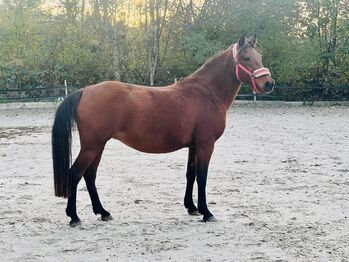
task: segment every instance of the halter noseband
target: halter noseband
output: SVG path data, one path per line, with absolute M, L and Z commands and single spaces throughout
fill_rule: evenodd
M 235 43 L 233 47 L 233 56 L 235 64 L 235 68 L 236 76 L 239 82 L 244 83 L 240 80 L 239 73 L 239 69 L 241 69 L 250 77 L 252 84 L 252 88 L 254 92 L 259 93 L 259 91 L 256 86 L 256 78 L 262 77 L 263 76 L 268 75 L 270 76 L 271 74 L 268 68 L 263 67 L 253 71 L 240 64 L 237 57 L 238 51 L 238 43 Z

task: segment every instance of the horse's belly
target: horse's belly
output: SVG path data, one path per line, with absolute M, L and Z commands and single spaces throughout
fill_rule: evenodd
M 147 153 L 167 153 L 175 151 L 188 146 L 190 143 L 187 141 L 174 137 L 170 135 L 155 135 L 141 136 L 123 133 L 118 133 L 114 138 L 120 141 L 126 145 L 139 151 Z

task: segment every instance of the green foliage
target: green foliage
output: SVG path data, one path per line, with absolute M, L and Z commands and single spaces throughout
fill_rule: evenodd
M 193 72 L 209 58 L 237 41 L 243 33 L 257 33 L 264 64 L 271 69 L 274 77 L 279 85 L 289 85 L 300 88 L 307 86 L 326 86 L 349 85 L 349 9 L 345 0 L 272 0 L 261 1 L 223 0 L 199 1 L 180 1 L 168 0 L 169 11 L 161 22 L 160 57 L 155 74 L 155 85 L 168 84 Z M 84 86 L 105 80 L 114 79 L 132 83 L 149 84 L 149 72 L 147 68 L 146 29 L 143 1 L 130 1 L 133 12 L 119 4 L 123 1 L 112 1 L 108 0 L 94 1 L 89 0 L 59 1 L 61 8 L 52 10 L 46 6 L 44 1 L 36 0 L 2 0 L 0 4 L 0 90 L 31 87 L 48 87 L 61 86 L 66 79 L 73 86 Z M 96 7 L 97 1 L 102 6 Z M 135 20 L 130 22 L 130 17 Z

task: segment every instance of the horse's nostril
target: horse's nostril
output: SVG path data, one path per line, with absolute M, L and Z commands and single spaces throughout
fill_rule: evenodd
M 273 89 L 274 85 L 274 81 L 268 81 L 265 85 L 265 91 L 267 92 L 271 92 Z

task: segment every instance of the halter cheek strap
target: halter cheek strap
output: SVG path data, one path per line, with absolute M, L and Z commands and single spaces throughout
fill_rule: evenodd
M 268 75 L 270 76 L 271 74 L 268 68 L 263 67 L 253 71 L 251 70 L 250 70 L 241 64 L 239 63 L 237 55 L 238 53 L 238 43 L 235 43 L 233 47 L 233 56 L 235 64 L 235 73 L 237 78 L 239 82 L 243 83 L 240 78 L 239 75 L 240 68 L 242 70 L 250 77 L 252 85 L 252 88 L 254 92 L 259 93 L 259 91 L 256 86 L 256 78 L 262 77 L 263 76 Z

